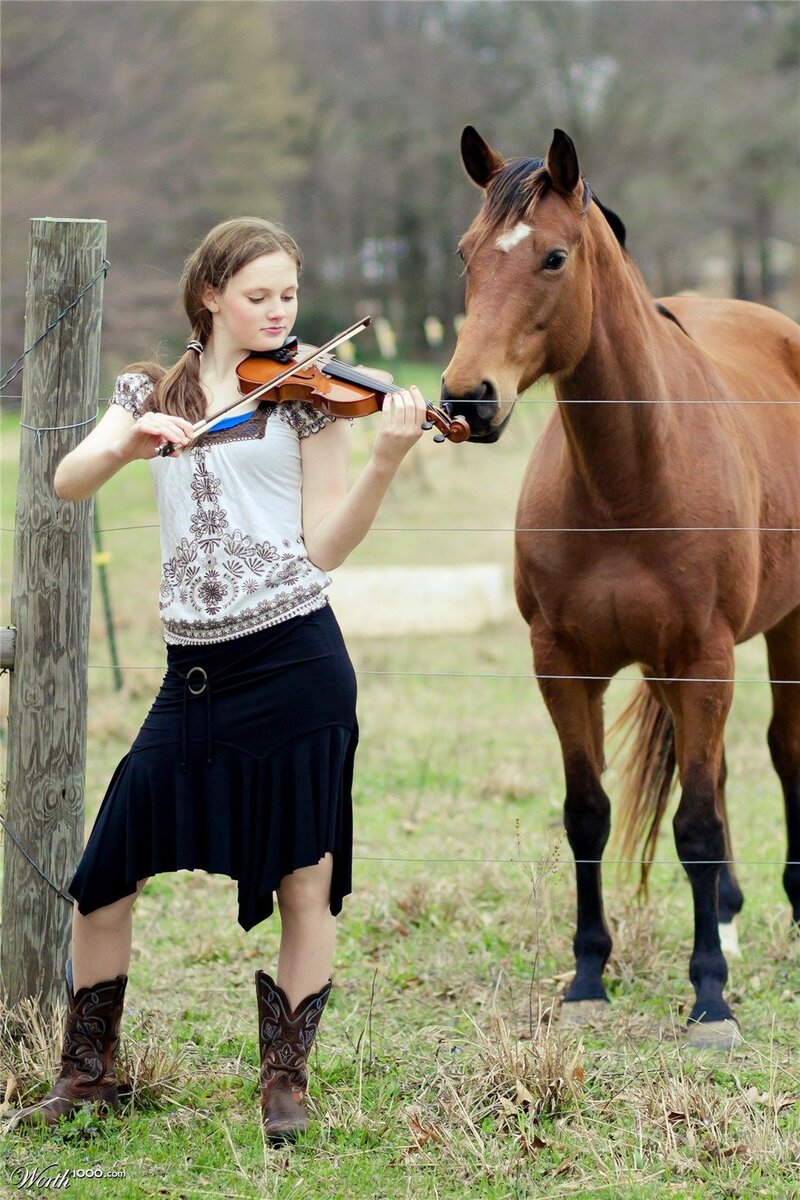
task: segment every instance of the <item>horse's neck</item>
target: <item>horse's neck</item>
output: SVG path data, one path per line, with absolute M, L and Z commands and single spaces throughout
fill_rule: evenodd
M 573 371 L 554 377 L 556 395 L 574 466 L 597 505 L 615 513 L 642 498 L 643 490 L 657 485 L 662 472 L 664 444 L 670 421 L 669 399 L 668 386 L 662 366 L 663 343 L 657 323 L 661 319 L 638 273 L 616 244 L 606 241 L 602 232 L 595 250 L 590 250 L 595 276 L 593 323 L 587 352 Z

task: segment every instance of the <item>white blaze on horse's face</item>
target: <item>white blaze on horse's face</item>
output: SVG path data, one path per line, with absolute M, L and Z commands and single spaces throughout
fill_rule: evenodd
M 505 232 L 497 238 L 495 244 L 498 249 L 505 253 L 507 253 L 522 241 L 531 235 L 533 231 L 532 227 L 522 222 L 518 222 L 512 229 Z
M 583 341 L 582 322 L 573 281 L 583 223 L 580 205 L 552 194 L 539 202 L 535 212 L 484 233 L 481 214 L 460 241 L 460 250 L 466 264 L 465 321 L 459 334 L 456 350 L 443 378 L 448 392 L 473 397 L 482 385 L 490 385 L 497 404 L 491 424 L 495 429 L 506 422 L 518 394 L 542 375 L 564 365 L 558 349 L 562 344 L 571 347 Z

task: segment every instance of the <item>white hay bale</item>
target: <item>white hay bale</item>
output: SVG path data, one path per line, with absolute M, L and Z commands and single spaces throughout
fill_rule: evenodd
M 504 620 L 515 610 L 506 570 L 498 563 L 478 563 L 448 567 L 410 566 L 357 567 L 344 565 L 332 573 L 333 581 L 329 591 L 332 606 L 345 636 L 385 637 L 441 632 L 472 633 L 488 624 Z

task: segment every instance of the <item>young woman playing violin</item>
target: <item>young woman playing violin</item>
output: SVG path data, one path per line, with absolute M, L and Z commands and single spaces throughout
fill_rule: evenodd
M 300 401 L 245 400 L 196 438 L 192 425 L 229 407 L 239 396 L 236 368 L 250 353 L 280 349 L 297 319 L 300 251 L 288 233 L 263 219 L 234 219 L 214 227 L 186 263 L 182 284 L 192 338 L 185 353 L 167 373 L 154 364 L 135 364 L 118 378 L 109 408 L 97 426 L 59 465 L 54 486 L 62 500 L 81 501 L 134 459 L 150 459 L 160 517 L 162 565 L 159 607 L 167 649 L 167 673 L 143 727 L 112 778 L 69 891 L 75 899 L 71 959 L 67 966 L 68 1011 L 60 1077 L 42 1104 L 19 1112 L 18 1119 L 54 1122 L 87 1100 L 116 1108 L 115 1061 L 130 957 L 132 909 L 150 874 L 188 868 L 226 874 L 238 881 L 238 921 L 247 931 L 271 914 L 276 891 L 282 924 L 276 981 L 259 969 L 256 974 L 262 1120 L 269 1140 L 291 1137 L 309 1125 L 304 1105 L 308 1054 L 330 990 L 336 916 L 351 888 L 352 828 L 351 779 L 358 734 L 354 672 L 326 594 L 330 573 L 368 533 L 396 470 L 421 435 L 427 407 L 416 386 L 386 395 L 370 459 L 351 489 L 346 485 L 351 426 Z

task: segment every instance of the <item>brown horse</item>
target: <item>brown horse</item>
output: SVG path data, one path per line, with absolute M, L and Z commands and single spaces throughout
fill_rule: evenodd
M 740 1034 L 723 992 L 728 975 L 717 922 L 731 922 L 743 899 L 727 860 L 731 857 L 724 803 L 723 729 L 732 698 L 735 643 L 765 633 L 775 707 L 767 741 L 785 796 L 789 849 L 783 884 L 800 923 L 800 548 L 795 534 L 800 521 L 800 329 L 788 318 L 759 304 L 685 296 L 654 302 L 625 247 L 625 226 L 590 193 L 570 138 L 557 129 L 546 159 L 503 159 L 469 126 L 461 138 L 467 174 L 485 191 L 482 208 L 458 247 L 466 265 L 466 317 L 443 379 L 442 401 L 450 412 L 468 417 L 474 442 L 495 442 L 506 426 L 518 395 L 544 374 L 551 375 L 558 402 L 529 460 L 517 509 L 515 584 L 518 605 L 530 628 L 535 671 L 561 743 L 566 781 L 565 827 L 577 865 L 576 973 L 564 999 L 563 1018 L 576 1020 L 608 1003 L 601 976 L 612 946 L 603 911 L 600 862 L 610 829 L 610 802 L 600 783 L 604 764 L 603 696 L 609 678 L 631 663 L 642 667 L 645 697 L 633 702 L 640 742 L 631 773 L 636 792 L 621 808 L 628 846 L 647 832 L 652 851 L 676 764 L 682 792 L 674 821 L 675 845 L 692 887 L 695 920 L 690 975 L 697 997 L 688 1020 L 693 1044 L 733 1045 Z

